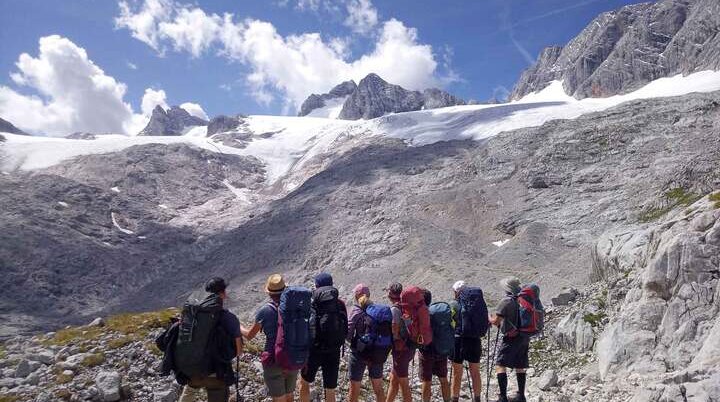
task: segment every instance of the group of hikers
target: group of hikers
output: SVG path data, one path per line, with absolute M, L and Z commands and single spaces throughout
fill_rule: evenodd
M 298 386 L 300 402 L 310 402 L 310 387 L 321 370 L 325 402 L 335 402 L 341 360 L 348 344 L 347 370 L 349 382 L 348 401 L 359 402 L 361 395 L 361 383 L 367 371 L 376 401 L 391 402 L 400 394 L 403 402 L 412 401 L 410 373 L 418 353 L 422 401 L 431 401 L 433 375 L 439 379 L 442 401 L 459 401 L 464 371 L 469 378 L 471 399 L 475 402 L 482 401 L 481 371 L 482 341 L 491 326 L 498 327 L 492 356 L 488 339 L 486 373 L 489 380 L 493 359 L 499 391 L 497 402 L 525 401 L 525 386 L 530 338 L 543 330 L 544 314 L 537 285 L 522 285 L 518 278 L 508 277 L 499 281 L 505 295 L 489 315 L 481 288 L 468 286 L 464 281 L 457 281 L 452 287 L 454 298 L 448 302 L 433 302 L 431 291 L 394 282 L 386 288 L 388 304 L 372 301 L 369 286 L 357 284 L 353 290 L 353 305 L 349 310 L 342 300 L 330 274 L 323 272 L 314 277 L 314 291 L 301 286 L 287 286 L 282 276 L 276 273 L 268 278 L 264 287 L 269 299 L 256 311 L 254 322 L 248 327 L 241 325 L 237 317 L 223 307 L 227 285 L 223 278 L 212 278 L 206 283 L 204 296 L 190 299 L 184 306 L 181 315 L 157 340 L 157 345 L 164 353 L 162 371 L 167 375 L 173 371 L 178 382 L 184 386 L 180 402 L 194 402 L 204 388 L 209 402 L 225 402 L 231 399 L 242 401 L 232 361 L 239 363 L 244 344 L 262 331 L 266 337 L 261 359 L 264 383 L 273 402 L 292 402 Z M 517 393 L 508 399 L 508 369 L 514 369 L 517 381 Z M 385 389 L 384 365 L 391 356 L 392 362 L 387 393 Z M 236 395 L 230 396 L 229 386 L 236 383 Z M 489 398 L 486 384 L 485 399 Z

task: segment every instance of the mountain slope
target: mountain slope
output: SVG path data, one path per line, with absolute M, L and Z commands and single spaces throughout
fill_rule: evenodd
M 30 135 L 21 130 L 16 127 L 11 123 L 8 121 L 1 118 L 0 119 L 0 133 L 7 133 L 21 135 Z
M 603 13 L 595 19 L 576 37 L 564 47 L 551 47 L 542 51 L 535 65 L 524 71 L 512 92 L 511 99 L 518 99 L 532 92 L 540 90 L 556 79 L 563 82 L 566 93 L 578 98 L 593 97 L 605 97 L 632 91 L 657 78 L 708 70 L 720 70 L 720 3 L 714 0 L 663 0 L 655 3 L 645 3 L 627 6 L 615 11 Z
M 208 121 L 202 119 L 191 115 L 184 109 L 178 106 L 174 106 L 166 111 L 162 106 L 158 105 L 153 110 L 151 117 L 147 125 L 138 135 L 143 136 L 178 136 L 183 134 L 186 129 L 195 126 L 204 126 L 208 125 Z

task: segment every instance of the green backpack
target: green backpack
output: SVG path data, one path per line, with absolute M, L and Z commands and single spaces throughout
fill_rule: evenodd
M 213 334 L 218 324 L 223 309 L 222 300 L 217 294 L 208 294 L 202 299 L 193 293 L 183 306 L 174 356 L 176 371 L 187 377 L 205 377 L 212 373 L 213 367 L 211 358 L 212 352 L 209 348 L 215 346 L 210 342 L 213 338 Z

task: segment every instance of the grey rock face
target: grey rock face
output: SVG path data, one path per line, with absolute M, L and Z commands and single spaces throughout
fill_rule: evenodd
M 558 344 L 567 350 L 578 352 L 580 353 L 592 350 L 595 340 L 592 325 L 584 320 L 583 312 L 575 312 L 568 315 L 559 322 L 553 334 Z
M 173 136 L 182 135 L 184 129 L 193 126 L 197 126 L 208 125 L 207 121 L 191 115 L 185 110 L 178 106 L 173 106 L 167 111 L 158 104 L 153 111 L 150 120 L 147 125 L 138 135 L 145 136 Z
M 69 139 L 86 140 L 93 140 L 97 137 L 94 134 L 86 132 L 78 132 L 67 135 L 65 138 Z
M 19 129 L 11 123 L 8 121 L 1 118 L 0 119 L 0 132 L 4 132 L 12 134 L 25 135 L 31 135 Z
M 717 28 L 720 23 L 720 3 L 714 0 L 665 0 L 654 3 L 645 3 L 627 6 L 615 11 L 603 13 L 591 22 L 580 34 L 564 47 L 549 47 L 542 51 L 535 65 L 524 71 L 512 92 L 511 99 L 517 99 L 529 93 L 540 90 L 553 80 L 563 80 L 565 91 L 578 98 L 593 97 L 605 97 L 634 90 L 657 78 L 711 69 L 716 70 L 720 68 L 720 39 L 717 34 Z
M 427 89 L 423 93 L 416 91 L 409 91 L 397 85 L 390 84 L 375 74 L 369 74 L 359 83 L 357 88 L 346 100 L 340 113 L 339 118 L 348 120 L 369 119 L 381 116 L 388 113 L 396 113 L 456 105 L 462 105 L 466 102 L 439 89 Z
M 571 288 L 564 289 L 551 299 L 552 304 L 556 306 L 563 306 L 568 304 L 576 299 L 578 293 L 576 289 Z
M 242 120 L 241 116 L 227 116 L 221 115 L 211 119 L 208 125 L 207 136 L 211 136 L 217 133 L 232 131 L 238 128 Z
M 100 371 L 95 378 L 95 384 L 100 393 L 100 396 L 104 402 L 113 402 L 121 400 L 121 377 L 119 373 L 115 371 Z
M 553 370 L 546 370 L 541 376 L 538 381 L 538 388 L 545 391 L 557 385 L 558 379 L 557 373 Z
M 326 101 L 339 98 L 344 98 L 356 91 L 357 85 L 354 81 L 350 80 L 351 81 L 346 81 L 334 87 L 327 94 L 312 94 L 305 100 L 301 106 L 298 116 L 305 116 L 309 114 L 314 110 L 326 106 Z

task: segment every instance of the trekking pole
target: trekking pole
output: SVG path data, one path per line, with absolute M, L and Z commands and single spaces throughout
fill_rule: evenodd
M 493 348 L 493 352 L 492 356 L 491 363 L 494 363 L 497 351 L 498 341 L 499 343 L 500 328 L 497 328 L 496 335 Z M 489 386 L 486 392 L 486 402 L 489 401 Z M 489 385 L 489 384 L 490 383 L 486 384 Z
M 471 381 L 472 381 L 469 370 L 469 362 L 468 364 L 464 364 L 466 373 L 468 386 L 471 398 L 471 401 L 474 401 L 474 395 Z
M 236 402 L 243 402 L 243 400 L 240 394 L 239 387 L 239 374 L 240 374 L 239 370 L 240 364 L 239 366 L 240 359 L 239 355 L 236 358 L 236 371 L 235 375 L 236 381 L 235 380 L 236 390 Z
M 486 384 L 485 382 L 486 390 L 486 402 L 489 402 L 489 393 L 490 375 L 491 371 L 490 352 L 490 337 L 489 335 L 486 339 L 486 351 L 487 349 L 486 356 Z M 490 332 L 491 334 L 492 327 L 490 328 Z

